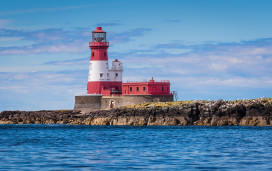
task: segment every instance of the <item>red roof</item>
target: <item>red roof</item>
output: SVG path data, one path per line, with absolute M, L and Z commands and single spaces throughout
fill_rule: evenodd
M 102 27 L 96 27 L 96 30 L 91 33 L 104 33 L 106 32 L 102 30 Z

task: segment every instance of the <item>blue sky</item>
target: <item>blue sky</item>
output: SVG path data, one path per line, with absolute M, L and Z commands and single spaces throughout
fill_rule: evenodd
M 73 109 L 74 95 L 86 94 L 90 50 L 87 43 L 91 40 L 91 32 L 97 26 L 102 26 L 103 30 L 107 31 L 110 44 L 109 53 L 110 60 L 118 59 L 123 62 L 125 68 L 123 82 L 149 80 L 152 76 L 157 80 L 171 80 L 171 89 L 178 92 L 179 100 L 203 99 L 212 100 L 222 99 L 229 100 L 265 97 L 272 97 L 272 0 L 167 0 L 130 0 L 99 1 L 83 0 L 79 1 L 69 0 L 30 0 L 26 1 L 16 0 L 0 1 L 0 111 L 9 110 Z

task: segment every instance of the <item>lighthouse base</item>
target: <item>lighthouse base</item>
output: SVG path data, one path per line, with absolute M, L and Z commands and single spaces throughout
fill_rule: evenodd
M 75 105 L 74 110 L 80 111 L 83 113 L 87 113 L 92 111 L 103 110 L 108 110 L 124 106 L 137 104 L 149 102 L 166 102 L 173 101 L 173 95 L 137 95 L 111 96 L 91 95 L 82 95 L 80 96 L 75 96 Z
M 79 96 L 75 96 L 75 103 L 74 110 L 80 111 L 84 113 L 87 113 L 92 111 L 96 111 L 101 109 L 101 99 L 102 95 L 77 95 Z
M 138 104 L 149 102 L 164 102 L 173 101 L 173 95 L 126 95 L 124 96 L 103 96 L 101 99 L 101 109 L 107 110 L 124 106 Z

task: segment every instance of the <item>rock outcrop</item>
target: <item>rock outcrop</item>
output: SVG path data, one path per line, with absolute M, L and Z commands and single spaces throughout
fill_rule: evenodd
M 0 124 L 62 124 L 85 125 L 132 125 L 136 126 L 151 125 L 190 125 L 213 126 L 241 125 L 248 126 L 272 126 L 272 99 L 268 98 L 261 98 L 259 99 L 248 100 L 226 101 L 221 100 L 213 101 L 201 101 L 203 100 L 193 101 L 165 102 L 151 103 L 147 103 L 136 105 L 123 107 L 110 110 L 103 110 L 87 113 L 82 113 L 78 111 L 66 110 L 44 111 L 5 111 L 0 114 Z

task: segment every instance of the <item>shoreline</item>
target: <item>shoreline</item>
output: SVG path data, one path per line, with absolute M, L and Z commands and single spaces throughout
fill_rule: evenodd
M 261 98 L 259 99 L 246 100 L 226 101 L 221 100 L 213 101 L 207 101 L 201 100 L 169 102 L 146 103 L 135 105 L 122 107 L 110 110 L 102 110 L 85 113 L 81 113 L 80 111 L 66 110 L 53 110 L 31 111 L 4 111 L 0 113 L 0 124 L 59 124 L 82 125 L 120 125 L 143 126 L 155 126 L 166 125 L 173 126 L 178 125 L 182 126 L 187 125 L 210 126 L 272 126 L 272 98 Z

